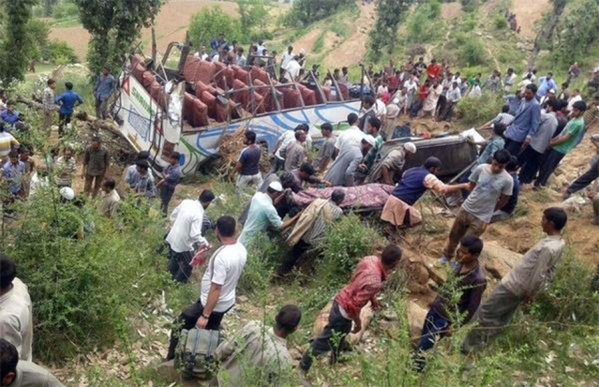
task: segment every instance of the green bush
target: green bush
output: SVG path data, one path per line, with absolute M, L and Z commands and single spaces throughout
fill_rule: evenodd
M 471 66 L 482 65 L 486 63 L 487 59 L 487 55 L 484 46 L 479 39 L 471 38 L 465 42 L 460 51 L 460 57 L 461 61 L 464 66 Z
M 239 22 L 228 15 L 219 7 L 215 6 L 210 8 L 205 9 L 200 12 L 193 15 L 188 29 L 189 37 L 195 48 L 196 47 L 204 46 L 209 47 L 211 40 L 217 38 L 222 34 L 230 41 L 236 40 L 245 42 L 247 39 L 242 39 L 244 35 L 241 32 Z
M 407 20 L 408 37 L 408 41 L 416 43 L 423 43 L 432 41 L 439 36 L 439 23 L 435 23 L 435 19 L 430 16 L 435 11 L 431 11 L 430 4 L 425 4 L 417 9 Z
M 45 59 L 49 60 L 54 64 L 61 65 L 78 63 L 79 61 L 73 49 L 67 43 L 60 41 L 51 41 L 47 46 L 46 51 L 44 54 Z
M 96 212 L 93 204 L 79 208 L 72 204 L 61 203 L 56 189 L 48 189 L 18 207 L 19 223 L 7 229 L 2 242 L 3 250 L 16 261 L 20 277 L 28 286 L 34 305 L 34 355 L 46 361 L 63 361 L 79 353 L 85 353 L 96 347 L 110 347 L 128 325 L 128 318 L 136 316 L 143 306 L 155 300 L 161 289 L 167 288 L 172 283 L 166 274 L 164 257 L 156 256 L 155 250 L 164 233 L 160 220 L 147 215 L 139 218 L 141 222 L 129 222 L 121 227 L 107 220 Z M 140 206 L 130 206 L 141 212 Z
M 79 10 L 76 4 L 72 1 L 66 0 L 62 0 L 55 5 L 52 10 L 52 17 L 55 19 L 60 19 L 75 18 L 75 19 L 79 17 Z
M 288 26 L 308 25 L 331 15 L 342 8 L 346 7 L 355 6 L 355 2 L 352 0 L 295 0 L 290 12 L 284 17 L 284 23 Z
M 331 226 L 325 240 L 322 244 L 321 249 L 321 262 L 317 263 L 319 274 L 329 281 L 336 281 L 342 284 L 348 280 L 357 262 L 365 256 L 374 254 L 375 247 L 379 247 L 383 245 L 382 237 L 378 231 L 371 227 L 364 225 L 363 221 L 355 214 L 350 214 L 343 217 Z
M 241 293 L 254 295 L 267 292 L 273 272 L 278 269 L 282 260 L 288 253 L 288 249 L 284 240 L 280 236 L 272 237 L 264 233 L 256 236 L 250 245 L 248 252 L 248 256 L 244 272 L 239 282 L 238 288 Z
M 562 323 L 578 323 L 597 326 L 599 322 L 599 308 L 588 306 L 593 305 L 599 305 L 599 293 L 592 290 L 591 283 L 594 276 L 594 272 L 569 250 L 562 261 L 558 263 L 554 279 L 547 290 L 539 294 L 538 299 L 534 306 L 534 315 L 541 320 Z
M 484 93 L 480 98 L 472 98 L 468 97 L 464 98 L 458 103 L 457 110 L 461 121 L 466 125 L 479 126 L 490 120 L 500 112 L 504 103 L 501 97 L 493 94 Z
M 508 25 L 507 21 L 504 15 L 500 14 L 499 14 L 495 16 L 494 21 L 494 25 L 496 29 L 501 30 L 505 29 L 509 26 Z

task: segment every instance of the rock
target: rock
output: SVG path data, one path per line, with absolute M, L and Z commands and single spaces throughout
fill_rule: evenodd
M 506 275 L 520 262 L 522 255 L 503 247 L 496 241 L 485 241 L 484 248 L 480 259 L 483 264 L 483 266 L 487 272 L 497 279 L 501 279 Z
M 352 333 L 348 336 L 347 340 L 351 345 L 355 345 L 361 341 L 368 326 L 374 314 L 374 312 L 369 301 L 369 303 L 362 309 L 360 316 L 361 320 L 361 330 L 357 333 Z M 313 338 L 320 336 L 328 322 L 330 311 L 332 307 L 332 302 L 330 302 L 322 309 L 320 313 L 316 319 L 313 327 L 312 334 Z
M 170 361 L 163 362 L 156 366 L 156 372 L 162 377 L 167 380 L 171 381 L 178 380 L 179 378 L 179 374 L 176 369 L 174 364 L 174 360 L 170 360 Z
M 241 296 L 238 296 L 238 302 L 240 303 L 244 303 L 248 302 L 248 297 L 247 297 L 243 295 L 239 295 Z
M 413 340 L 416 341 L 420 338 L 422 330 L 423 325 L 428 311 L 413 301 L 409 301 L 407 305 L 407 312 L 410 334 Z

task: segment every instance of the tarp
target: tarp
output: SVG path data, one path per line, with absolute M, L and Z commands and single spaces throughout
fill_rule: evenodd
M 307 206 L 313 201 L 318 198 L 329 199 L 335 189 L 342 189 L 345 193 L 345 198 L 340 207 L 344 209 L 352 208 L 357 209 L 382 209 L 395 186 L 375 183 L 351 187 L 333 187 L 322 189 L 314 188 L 310 188 L 293 195 L 293 200 L 299 205 L 303 207 Z

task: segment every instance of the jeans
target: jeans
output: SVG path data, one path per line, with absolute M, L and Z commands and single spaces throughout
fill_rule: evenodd
M 60 137 L 62 135 L 64 131 L 64 127 L 71 122 L 72 114 L 67 114 L 59 113 L 59 121 L 58 132 Z
M 449 320 L 431 308 L 426 316 L 417 352 L 414 359 L 418 370 L 422 370 L 425 365 L 425 360 L 423 354 L 423 352 L 427 351 L 433 348 L 436 342 L 441 338 L 447 335 L 448 329 L 450 326 Z
M 563 158 L 566 155 L 553 149 L 551 149 L 547 154 L 543 162 L 540 167 L 539 174 L 535 183 L 534 182 L 535 187 L 546 186 L 549 178 L 553 173 Z
M 203 312 L 204 308 L 200 299 L 196 303 L 186 308 L 177 319 L 175 322 L 175 326 L 171 333 L 168 352 L 166 360 L 174 359 L 176 349 L 178 345 L 180 333 L 181 329 L 192 329 L 196 324 Z M 215 312 L 213 311 L 208 320 L 206 328 L 208 330 L 219 330 L 223 318 L 227 311 L 223 312 Z
M 323 331 L 322 335 L 312 341 L 309 348 L 303 356 L 299 364 L 301 369 L 307 372 L 310 368 L 313 362 L 313 358 L 333 350 L 334 354 L 338 354 L 341 344 L 350 332 L 352 327 L 352 321 L 345 318 L 341 315 L 337 301 L 334 301 L 333 303 L 328 322 Z
M 192 267 L 190 263 L 193 257 L 193 252 L 189 251 L 178 253 L 180 252 L 176 252 L 169 247 L 169 258 L 168 269 L 172 276 L 175 281 L 182 283 L 188 282 L 192 272 Z
M 523 184 L 530 184 L 534 179 L 540 167 L 543 154 L 536 151 L 530 146 L 527 146 L 524 150 L 518 157 L 518 164 L 522 166 L 519 175 L 520 182 Z
M 166 215 L 168 212 L 168 207 L 173 195 L 175 191 L 174 187 L 167 186 L 165 185 L 162 189 L 160 193 L 161 201 L 161 208 L 162 212 Z

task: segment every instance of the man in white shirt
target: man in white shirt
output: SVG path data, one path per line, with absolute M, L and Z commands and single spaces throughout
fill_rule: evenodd
M 16 347 L 20 359 L 30 361 L 32 360 L 32 340 L 33 336 L 32 321 L 32 304 L 27 287 L 20 279 L 16 277 L 16 266 L 14 262 L 4 255 L 0 255 L 0 337 L 6 340 Z
M 215 251 L 207 264 L 201 283 L 201 295 L 199 301 L 185 309 L 179 317 L 176 324 L 182 325 L 181 329 L 191 329 L 196 326 L 198 329 L 219 330 L 224 315 L 234 306 L 236 298 L 236 287 L 247 260 L 247 252 L 244 246 L 235 238 L 236 230 L 236 220 L 229 216 L 222 216 L 216 222 L 216 235 L 222 246 Z M 167 360 L 173 359 L 179 338 L 179 330 L 172 330 Z
M 2 387 L 6 386 L 21 387 L 29 386 L 42 387 L 63 387 L 63 384 L 58 381 L 50 372 L 30 361 L 19 360 L 18 352 L 14 345 L 0 337 L 0 384 Z
M 195 253 L 202 245 L 208 245 L 208 243 L 202 235 L 202 228 L 204 216 L 204 211 L 215 198 L 214 194 L 208 190 L 204 190 L 200 195 L 198 200 L 187 199 L 182 201 L 171 214 L 170 219 L 172 226 L 165 240 L 169 246 L 169 261 L 168 268 L 175 281 L 180 282 L 187 282 L 192 272 L 191 261 Z
M 578 101 L 582 101 L 583 100 L 579 89 L 575 89 L 572 95 L 568 101 L 567 110 L 569 112 L 571 112 L 574 104 L 575 103 Z
M 348 123 L 351 127 L 340 133 L 336 140 L 335 147 L 339 153 L 351 147 L 360 147 L 362 139 L 366 136 L 366 133 L 359 129 L 357 125 L 359 119 L 357 113 L 350 113 L 347 118 Z
M 284 74 L 284 78 L 289 82 L 295 82 L 298 80 L 302 67 L 298 61 L 296 57 L 293 57 L 287 64 L 283 69 L 285 70 Z

